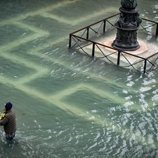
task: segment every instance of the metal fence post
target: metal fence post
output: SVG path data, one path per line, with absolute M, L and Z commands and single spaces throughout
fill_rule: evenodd
M 103 33 L 105 33 L 106 29 L 106 18 L 103 22 Z
M 89 27 L 87 27 L 87 33 L 86 38 L 88 41 L 89 37 Z
M 92 50 L 92 56 L 94 59 L 95 51 L 95 43 L 93 41 Z
M 144 63 L 144 73 L 146 73 L 147 60 L 145 58 Z
M 118 53 L 117 64 L 119 67 L 120 63 L 120 57 L 121 51 L 118 51 Z
M 158 37 L 158 24 L 157 22 L 156 31 L 156 37 Z
M 69 48 L 71 48 L 72 36 L 72 34 L 70 34 L 69 37 Z

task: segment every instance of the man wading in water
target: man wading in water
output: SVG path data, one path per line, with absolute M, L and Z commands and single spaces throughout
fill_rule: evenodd
M 5 109 L 5 115 L 0 121 L 0 125 L 4 127 L 5 135 L 5 136 L 7 140 L 11 140 L 15 137 L 16 127 L 16 119 L 15 114 L 16 113 L 12 112 L 12 103 L 8 102 L 7 104 L 6 102 Z

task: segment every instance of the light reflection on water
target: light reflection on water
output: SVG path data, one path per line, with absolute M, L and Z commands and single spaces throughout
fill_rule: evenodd
M 20 52 L 18 56 L 24 57 L 31 63 L 39 64 L 42 68 L 46 68 L 49 72 L 42 75 L 36 80 L 26 82 L 22 88 L 9 80 L 5 80 L 0 79 L 1 95 L 1 104 L 8 100 L 13 100 L 17 117 L 18 128 L 15 141 L 11 143 L 6 143 L 1 132 L 0 151 L 0 157 L 9 158 L 13 156 L 17 158 L 26 157 L 32 158 L 37 157 L 42 158 L 46 157 L 55 158 L 86 158 L 123 157 L 133 158 L 150 157 L 158 157 L 157 149 L 158 147 L 158 127 L 157 123 L 158 115 L 157 104 L 158 100 L 157 77 L 157 70 L 149 73 L 145 76 L 137 73 L 132 72 L 107 64 L 97 60 L 92 60 L 75 52 L 71 53 L 67 51 L 67 39 L 47 48 L 42 49 L 37 53 L 33 51 L 29 52 L 29 46 L 22 46 L 23 51 L 16 49 L 11 51 L 11 53 L 17 55 L 16 52 Z M 158 13 L 158 8 L 155 1 L 146 1 L 140 8 L 142 15 L 152 17 L 157 19 Z M 62 104 L 64 102 L 65 107 L 61 109 L 59 103 L 52 96 L 61 91 L 63 96 L 59 98 Z M 31 95 L 37 92 L 37 95 L 31 96 L 27 93 L 25 86 L 30 87 Z M 65 30 L 65 34 L 68 35 L 70 30 Z M 111 6 L 115 4 L 113 7 L 117 6 L 113 0 Z M 151 6 L 154 10 L 152 10 L 146 6 Z M 8 76 L 13 76 L 10 71 Z M 44 93 L 42 100 L 40 97 Z M 36 49 L 36 40 L 34 46 Z M 68 108 L 74 106 L 74 109 Z M 3 76 L 6 75 L 4 70 Z M 8 86 L 7 82 L 11 82 Z M 28 21 L 26 23 L 30 21 L 28 16 Z M 76 86 L 75 90 L 72 88 Z M 94 2 L 93 4 L 101 1 Z M 65 15 L 67 12 L 65 9 Z M 35 69 L 37 67 L 33 65 Z

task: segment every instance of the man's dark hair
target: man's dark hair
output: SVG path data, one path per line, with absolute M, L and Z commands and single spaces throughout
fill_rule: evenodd
M 11 102 L 7 102 L 5 106 L 6 111 L 10 110 L 12 107 L 12 103 Z

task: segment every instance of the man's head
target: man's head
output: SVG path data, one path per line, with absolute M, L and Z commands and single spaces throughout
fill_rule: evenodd
M 12 109 L 12 104 L 13 103 L 7 102 L 5 106 L 5 110 L 8 111 Z

